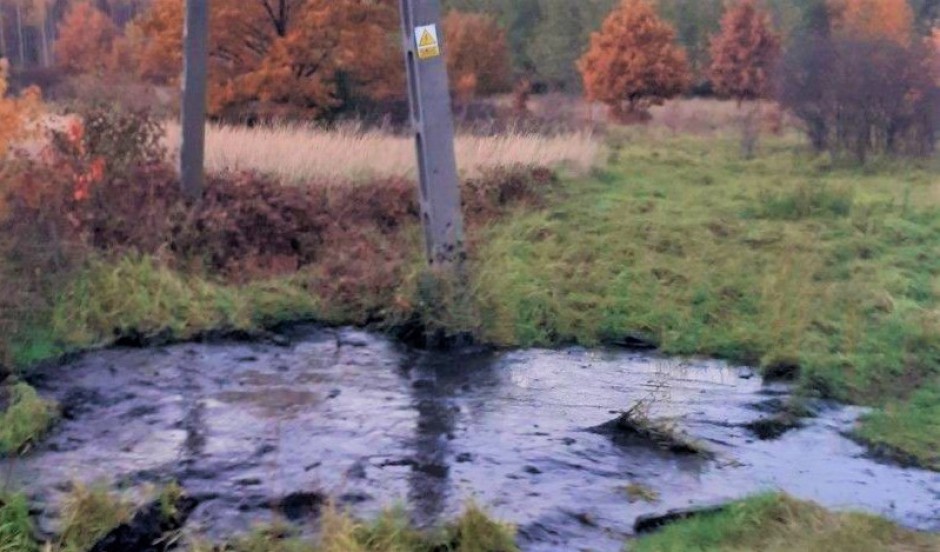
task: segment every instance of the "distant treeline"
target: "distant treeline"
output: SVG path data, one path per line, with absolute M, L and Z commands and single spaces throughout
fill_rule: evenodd
M 509 34 L 514 69 L 520 74 L 553 88 L 575 91 L 580 89 L 582 79 L 575 65 L 588 46 L 590 34 L 598 29 L 605 16 L 618 4 L 620 0 L 443 0 L 446 7 L 469 11 L 479 11 L 494 14 Z M 709 63 L 709 40 L 718 30 L 727 0 L 658 0 L 658 8 L 662 16 L 675 26 L 678 39 L 686 50 L 697 79 L 702 82 Z M 772 13 L 775 27 L 787 38 L 797 31 L 808 13 L 825 0 L 763 0 L 762 5 Z M 908 0 L 914 12 L 917 27 L 924 32 L 932 28 L 940 16 L 940 0 Z
M 81 2 L 88 2 L 111 17 L 117 25 L 122 26 L 144 11 L 150 5 L 150 0 L 0 0 L 0 57 L 5 57 L 17 68 L 51 67 L 55 64 L 53 47 L 58 35 L 58 26 L 72 5 Z

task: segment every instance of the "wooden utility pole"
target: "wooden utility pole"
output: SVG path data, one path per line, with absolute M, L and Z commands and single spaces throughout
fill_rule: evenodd
M 446 266 L 461 262 L 464 256 L 462 212 L 454 146 L 454 126 L 444 53 L 443 32 L 440 26 L 440 0 L 400 0 L 400 5 L 412 122 L 416 144 L 421 216 L 424 229 L 428 262 L 433 266 Z
M 183 193 L 191 200 L 198 200 L 202 196 L 204 185 L 205 131 L 206 120 L 207 88 L 209 0 L 186 0 L 186 9 L 184 35 L 184 66 L 182 84 L 182 95 L 180 169 Z

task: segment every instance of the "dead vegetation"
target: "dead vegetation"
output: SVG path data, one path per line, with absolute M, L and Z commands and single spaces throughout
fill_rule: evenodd
M 351 126 L 330 130 L 313 127 L 281 125 L 264 127 L 209 126 L 207 136 L 207 168 L 214 173 L 250 171 L 274 177 L 284 182 L 302 184 L 321 181 L 355 181 L 386 177 L 415 178 L 415 161 L 413 138 L 381 129 L 369 130 Z M 533 165 L 547 167 L 568 167 L 579 172 L 586 172 L 594 163 L 602 148 L 601 140 L 588 131 L 546 135 L 510 131 L 493 135 L 462 134 L 457 136 L 456 147 L 459 169 L 464 177 L 476 177 L 492 168 L 516 165 Z M 175 122 L 167 125 L 165 145 L 173 157 L 179 149 L 179 130 Z

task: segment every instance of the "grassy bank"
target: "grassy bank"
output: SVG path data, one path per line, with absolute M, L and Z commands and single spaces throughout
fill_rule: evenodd
M 701 515 L 669 525 L 659 532 L 627 543 L 625 550 L 635 552 L 779 552 L 794 550 L 809 552 L 925 552 L 939 549 L 940 537 L 908 531 L 878 517 L 856 513 L 832 513 L 812 503 L 795 500 L 785 495 L 767 494 L 732 503 L 717 513 Z M 298 537 L 294 528 L 278 523 L 262 526 L 221 546 L 211 543 L 191 534 L 183 537 L 183 548 L 196 552 L 223 550 L 234 552 L 428 552 L 446 550 L 457 552 L 518 552 L 515 527 L 494 520 L 482 509 L 471 503 L 459 518 L 437 529 L 419 530 L 412 525 L 405 510 L 388 510 L 372 522 L 362 522 L 328 506 L 318 518 L 319 534 L 315 539 Z M 41 544 L 33 540 L 33 526 L 25 500 L 18 496 L 0 496 L 0 552 L 34 552 L 40 549 L 59 552 L 83 552 L 120 524 L 130 520 L 133 508 L 120 496 L 102 489 L 76 486 L 68 496 L 63 514 L 63 530 L 56 542 Z M 169 519 L 177 517 L 176 502 L 183 496 L 178 487 L 172 485 L 159 492 L 160 515 Z M 177 539 L 182 536 L 174 533 L 165 538 Z
M 179 532 L 180 510 L 185 494 L 177 485 L 171 484 L 161 489 L 153 488 L 147 491 L 159 506 L 157 511 L 145 508 L 152 524 L 138 522 L 135 530 L 192 552 L 226 551 L 231 552 L 432 552 L 446 550 L 454 552 L 518 552 L 515 527 L 494 520 L 483 510 L 471 503 L 460 517 L 440 527 L 424 530 L 415 528 L 404 509 L 389 509 L 370 522 L 359 521 L 329 505 L 317 516 L 318 534 L 314 539 L 299 535 L 299 530 L 281 522 L 259 526 L 247 534 L 236 536 L 224 544 L 210 542 L 194 532 L 183 534 Z M 130 522 L 135 516 L 135 509 L 125 496 L 102 487 L 75 485 L 65 498 L 61 514 L 61 532 L 53 542 L 39 543 L 34 538 L 34 524 L 30 517 L 28 504 L 22 495 L 0 495 L 0 552 L 86 552 L 121 525 Z
M 734 139 L 665 136 L 660 132 L 619 136 L 606 162 L 590 177 L 572 177 L 540 199 L 531 180 L 523 180 L 525 193 L 513 200 L 514 177 L 495 176 L 477 187 L 469 184 L 472 308 L 469 316 L 430 308 L 433 297 L 420 272 L 420 238 L 406 202 L 398 207 L 390 199 L 368 209 L 364 191 L 356 187 L 331 200 L 355 217 L 395 216 L 407 219 L 397 224 L 368 220 L 376 229 L 363 232 L 339 219 L 325 222 L 330 238 L 321 244 L 314 229 L 305 229 L 317 246 L 296 272 L 263 274 L 284 259 L 274 259 L 245 279 L 242 267 L 261 264 L 252 255 L 227 269 L 229 277 L 175 270 L 153 257 L 133 255 L 119 259 L 88 261 L 56 290 L 47 314 L 18 335 L 11 350 L 22 365 L 74 348 L 106 343 L 116 337 L 140 334 L 187 338 L 212 328 L 253 328 L 279 320 L 313 317 L 337 323 L 396 325 L 418 314 L 434 325 L 474 331 L 481 340 L 507 346 L 616 343 L 637 332 L 656 341 L 666 353 L 710 355 L 763 366 L 770 375 L 794 375 L 807 392 L 878 407 L 858 434 L 888 455 L 940 469 L 940 418 L 937 414 L 940 385 L 940 188 L 936 166 L 893 163 L 850 169 L 809 157 L 795 140 L 769 139 L 757 160 L 741 161 Z M 386 196 L 402 203 L 412 196 L 403 189 Z M 228 251 L 224 233 L 209 252 Z M 289 242 L 293 226 L 284 227 L 284 242 Z
M 919 534 L 904 530 L 882 519 L 862 514 L 833 514 L 811 503 L 801 502 L 782 495 L 762 495 L 733 504 L 721 513 L 697 517 L 668 527 L 660 533 L 640 540 L 628 549 L 632 552 L 779 552 L 795 550 L 806 552 L 925 552 L 940 548 L 940 537 Z

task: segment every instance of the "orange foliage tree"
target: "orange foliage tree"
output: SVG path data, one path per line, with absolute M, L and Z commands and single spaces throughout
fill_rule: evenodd
M 620 121 L 645 115 L 647 109 L 679 94 L 687 88 L 691 75 L 685 51 L 676 44 L 674 28 L 661 19 L 647 0 L 624 0 L 604 21 L 601 31 L 592 34 L 590 48 L 578 63 L 588 100 L 604 102 L 610 107 L 612 115 Z
M 34 87 L 27 90 L 18 97 L 8 96 L 8 85 L 7 78 L 9 66 L 6 59 L 0 57 L 0 161 L 7 155 L 12 145 L 26 135 L 29 129 L 29 123 L 35 119 L 40 109 L 40 91 Z M 0 167 L 4 163 L 0 162 Z
M 833 21 L 834 27 L 839 31 L 859 39 L 888 39 L 899 43 L 906 44 L 910 41 L 912 34 L 914 14 L 908 0 L 830 0 L 830 6 L 834 16 Z
M 509 46 L 506 34 L 492 15 L 455 11 L 448 12 L 442 23 L 445 39 L 445 52 L 451 88 L 462 101 L 466 101 L 477 95 L 487 95 L 507 91 L 511 85 L 511 71 L 509 55 Z
M 212 2 L 210 14 L 210 111 L 216 114 L 254 102 L 264 102 L 304 109 L 318 115 L 340 106 L 356 93 L 372 99 L 384 99 L 400 93 L 404 80 L 400 54 L 394 34 L 399 29 L 393 0 L 243 0 L 238 2 Z M 176 82 L 182 67 L 183 0 L 156 0 L 137 25 L 145 40 L 140 41 L 139 66 L 143 76 L 167 83 Z
M 38 117 L 41 106 L 39 88 L 30 88 L 18 97 L 8 96 L 8 85 L 7 78 L 9 66 L 6 59 L 0 57 L 0 221 L 7 216 L 7 198 L 9 178 L 3 174 L 6 164 L 2 161 L 9 155 L 12 145 L 29 135 L 31 123 Z
M 737 4 L 729 8 L 722 19 L 721 32 L 712 38 L 710 51 L 712 60 L 709 70 L 709 76 L 718 95 L 735 98 L 739 101 L 760 99 L 766 97 L 771 91 L 771 77 L 781 52 L 780 39 L 773 29 L 769 14 L 759 9 L 754 0 L 742 0 Z
M 70 73 L 85 73 L 100 74 L 111 68 L 113 64 L 114 46 L 119 34 L 118 30 L 113 21 L 104 13 L 88 2 L 82 1 L 73 4 L 60 24 L 58 30 L 58 38 L 54 47 L 56 60 L 61 68 Z

